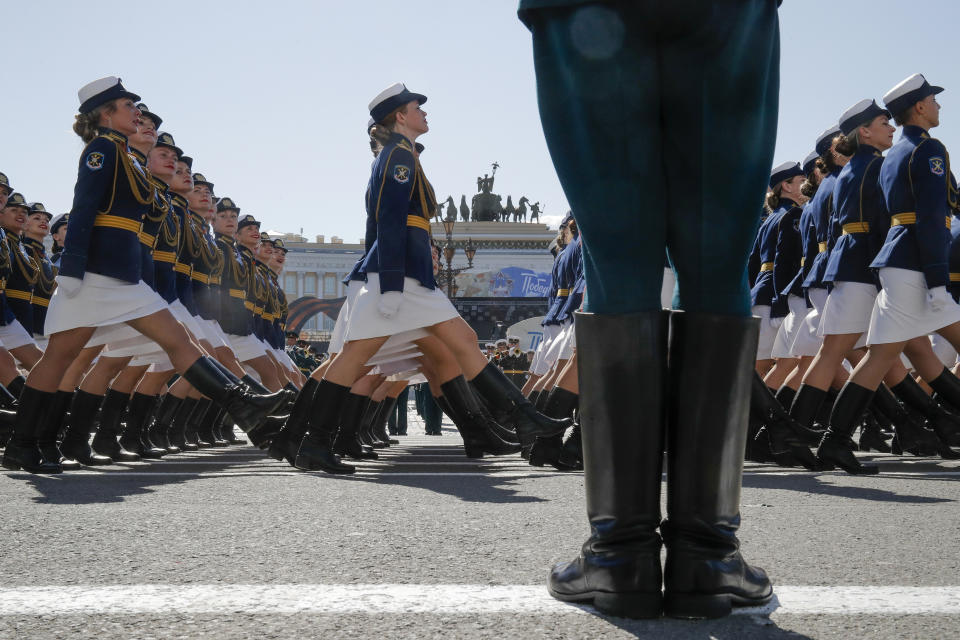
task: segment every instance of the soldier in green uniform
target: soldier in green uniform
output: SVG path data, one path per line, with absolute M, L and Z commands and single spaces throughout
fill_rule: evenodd
M 539 110 L 549 151 L 582 235 L 586 301 L 576 321 L 587 511 L 592 533 L 576 560 L 555 567 L 548 582 L 551 594 L 563 601 L 591 602 L 602 611 L 629 617 L 713 617 L 728 614 L 732 606 L 765 604 L 773 595 L 765 572 L 749 566 L 741 556 L 736 535 L 751 378 L 759 327 L 750 314 L 746 267 L 771 164 L 776 132 L 779 85 L 779 33 L 776 0 L 686 0 L 682 2 L 565 0 L 521 0 L 519 14 L 532 33 Z M 660 300 L 665 248 L 677 275 L 679 311 L 662 313 Z M 667 448 L 667 519 L 660 522 L 662 452 Z M 667 548 L 665 569 L 660 562 L 661 544 Z

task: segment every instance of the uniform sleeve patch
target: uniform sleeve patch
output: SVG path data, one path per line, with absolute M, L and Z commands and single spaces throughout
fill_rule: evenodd
M 90 152 L 84 161 L 87 168 L 93 171 L 99 170 L 103 167 L 104 159 L 104 154 L 97 152 Z
M 393 172 L 393 179 L 399 183 L 403 184 L 408 182 L 410 178 L 410 170 L 408 166 L 402 165 L 396 165 Z
M 929 164 L 931 172 L 936 176 L 941 177 L 945 175 L 945 167 L 946 165 L 943 157 L 936 156 L 929 159 Z

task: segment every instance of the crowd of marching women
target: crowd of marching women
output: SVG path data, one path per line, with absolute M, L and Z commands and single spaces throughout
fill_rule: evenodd
M 409 383 L 428 381 L 431 395 L 461 431 L 467 456 L 502 455 L 533 447 L 538 438 L 556 438 L 570 426 L 572 409 L 553 418 L 543 415 L 478 347 L 476 336 L 435 284 L 439 253 L 430 236 L 429 216 L 436 206 L 435 194 L 420 165 L 417 137 L 427 131 L 424 97 L 395 83 L 371 102 L 368 132 L 374 159 L 367 195 L 366 251 L 348 277 L 348 295 L 329 348 L 332 357 L 305 376 L 284 350 L 286 301 L 279 279 L 287 251 L 281 240 L 268 238 L 253 215 L 243 214 L 234 199 L 214 196 L 214 184 L 194 169 L 194 162 L 161 127 L 163 120 L 115 77 L 105 77 L 81 88 L 74 130 L 83 141 L 72 209 L 55 220 L 39 202 L 27 202 L 0 173 L 0 285 L 0 370 L 4 468 L 47 473 L 170 455 L 199 448 L 244 443 L 234 432 L 237 425 L 255 445 L 301 469 L 349 474 L 356 470 L 342 458 L 375 459 L 375 448 L 390 445 L 384 424 L 400 393 Z M 48 257 L 43 240 L 53 234 L 53 251 Z
M 838 122 L 816 138 L 814 151 L 801 163 L 782 163 L 772 170 L 763 218 L 750 261 L 753 312 L 761 321 L 747 458 L 818 470 L 838 467 L 855 474 L 878 473 L 878 466 L 859 462 L 853 450 L 959 458 L 951 446 L 960 445 L 960 385 L 956 347 L 960 347 L 960 225 L 954 224 L 960 206 L 946 148 L 929 131 L 940 124 L 939 88 L 915 73 L 885 93 L 882 106 L 867 98 L 844 110 Z M 895 127 L 902 127 L 900 138 L 894 143 Z

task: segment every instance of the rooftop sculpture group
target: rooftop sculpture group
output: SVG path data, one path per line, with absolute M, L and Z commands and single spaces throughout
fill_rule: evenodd
M 436 216 L 437 220 L 457 220 L 459 216 L 460 221 L 487 222 L 527 222 L 529 204 L 529 222 L 538 222 L 543 211 L 539 202 L 531 203 L 526 196 L 521 196 L 516 206 L 513 203 L 512 196 L 508 194 L 506 205 L 502 203 L 503 197 L 493 192 L 495 173 L 500 164 L 493 162 L 491 173 L 477 178 L 477 193 L 472 197 L 471 206 L 467 205 L 466 196 L 462 194 L 459 209 L 451 195 L 437 205 Z

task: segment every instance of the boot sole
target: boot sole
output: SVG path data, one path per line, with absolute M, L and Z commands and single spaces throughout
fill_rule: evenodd
M 770 602 L 773 596 L 772 587 L 770 593 L 762 598 L 749 598 L 733 594 L 678 594 L 666 593 L 664 599 L 664 614 L 669 617 L 684 619 L 708 619 L 725 617 L 731 614 L 733 607 L 741 607 L 762 606 Z
M 555 592 L 548 584 L 548 591 L 552 597 L 563 602 L 580 603 L 588 603 L 600 612 L 612 616 L 633 619 L 653 619 L 661 617 L 663 610 L 663 593 L 626 592 L 620 593 L 593 591 L 578 594 L 566 594 Z
M 33 470 L 26 468 L 19 464 L 3 460 L 0 464 L 3 468 L 13 471 L 25 471 L 29 473 L 43 475 L 49 475 L 62 473 L 62 469 L 52 470 Z
M 351 467 L 344 469 L 334 468 L 323 465 L 323 466 L 312 463 L 303 462 L 299 457 L 295 461 L 294 466 L 298 469 L 306 471 L 322 471 L 329 474 L 340 475 L 347 475 L 355 473 L 355 468 Z

